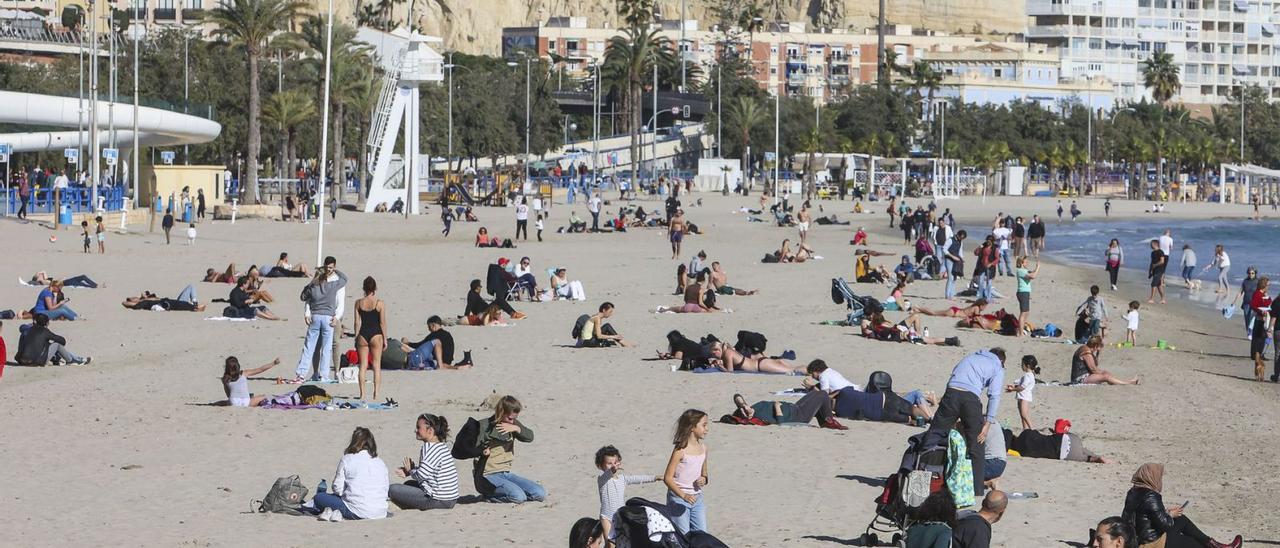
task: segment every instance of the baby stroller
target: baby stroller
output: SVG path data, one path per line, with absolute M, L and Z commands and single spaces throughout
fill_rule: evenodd
M 911 522 L 914 510 L 931 494 L 945 488 L 945 474 L 947 463 L 947 436 L 943 433 L 926 432 L 910 436 L 899 470 L 887 478 L 882 494 L 875 499 L 876 505 L 875 515 L 861 537 L 862 546 L 879 546 L 880 539 L 877 533 L 892 534 L 891 546 L 905 547 L 904 535 Z
M 846 304 L 848 312 L 846 320 L 847 325 L 858 326 L 864 316 L 878 312 L 883 312 L 883 306 L 876 298 L 856 296 L 851 290 L 845 280 L 841 277 L 832 279 L 831 296 L 835 304 Z

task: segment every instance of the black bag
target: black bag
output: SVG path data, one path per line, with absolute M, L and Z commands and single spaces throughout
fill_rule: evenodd
M 737 341 L 733 348 L 745 356 L 751 356 L 764 353 L 767 345 L 767 338 L 762 334 L 744 330 L 740 330 L 737 334 Z
M 579 339 L 582 330 L 590 320 L 591 316 L 586 314 L 581 314 L 575 321 L 572 328 L 570 337 L 574 339 Z
M 708 289 L 704 294 L 703 298 L 704 304 L 708 309 L 716 307 L 716 293 L 714 290 Z
M 882 304 L 879 300 L 869 296 L 856 297 L 862 302 L 865 311 L 864 313 L 868 316 L 884 312 L 884 308 Z
M 869 377 L 867 384 L 866 392 L 870 393 L 885 392 L 892 392 L 892 378 L 889 373 L 882 371 L 874 371 Z
M 454 459 L 461 460 L 475 459 L 483 455 L 483 448 L 479 445 L 480 429 L 480 422 L 474 418 L 468 418 L 464 425 L 455 435 L 454 443 L 451 450 L 451 454 Z
M 304 401 L 313 396 L 319 396 L 328 397 L 328 395 L 324 389 L 314 385 L 299 385 L 297 390 L 295 391 L 298 395 L 300 401 Z
M 223 311 L 223 317 L 232 318 L 242 318 L 243 316 L 239 309 L 233 306 L 226 306 Z

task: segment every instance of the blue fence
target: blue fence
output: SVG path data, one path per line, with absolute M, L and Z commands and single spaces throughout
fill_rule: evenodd
M 60 200 L 62 204 L 68 206 L 71 213 L 91 212 L 95 210 L 92 203 L 92 189 L 88 187 L 72 186 L 61 191 Z M 41 188 L 32 190 L 27 206 L 27 212 L 33 214 L 51 214 L 55 211 L 54 200 L 54 193 L 52 189 Z M 122 185 L 112 187 L 101 187 L 99 191 L 100 197 L 104 198 L 104 208 L 108 211 L 118 211 L 123 208 L 125 197 L 125 189 Z M 10 188 L 5 196 L 9 213 L 14 215 L 21 207 L 18 187 Z

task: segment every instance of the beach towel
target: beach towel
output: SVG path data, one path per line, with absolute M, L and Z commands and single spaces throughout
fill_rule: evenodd
M 210 321 L 234 321 L 238 322 L 249 321 L 256 321 L 258 318 L 231 318 L 223 316 L 218 316 L 214 317 L 207 317 L 203 320 Z

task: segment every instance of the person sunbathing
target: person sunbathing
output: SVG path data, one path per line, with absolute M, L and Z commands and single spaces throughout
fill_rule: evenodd
M 923 335 L 924 329 L 920 320 L 919 314 L 913 312 L 907 318 L 896 324 L 885 319 L 882 312 L 875 312 L 871 317 L 863 319 L 860 323 L 861 333 L 865 337 L 877 340 L 893 342 L 908 342 L 918 344 L 949 346 L 961 346 L 958 337 L 939 338 L 935 337 L 927 337 Z
M 260 272 L 259 268 L 255 265 L 251 265 L 246 274 L 250 279 L 249 289 L 253 297 L 259 302 L 266 303 L 270 303 L 274 302 L 273 296 L 268 292 L 262 289 L 265 282 Z
M 266 274 L 266 277 L 309 277 L 308 270 L 305 264 L 291 265 L 288 261 L 288 253 L 282 252 L 273 268 Z
M 154 310 L 157 306 L 164 311 L 191 311 L 200 312 L 205 310 L 206 306 L 198 302 L 193 287 L 188 284 L 176 299 L 158 298 L 153 292 L 145 291 L 137 297 L 129 297 L 121 303 L 125 308 L 135 310 Z
M 727 285 L 727 275 L 722 268 L 720 263 L 717 261 L 711 263 L 711 271 L 709 280 L 711 288 L 717 293 L 723 295 L 736 295 L 740 296 L 757 294 L 757 290 L 745 290 L 732 287 Z
M 978 314 L 966 317 L 957 322 L 957 327 L 964 328 L 970 328 L 994 331 L 1000 331 L 1008 313 L 1002 309 L 994 313 L 986 314 Z
M 235 263 L 230 263 L 224 271 L 220 273 L 213 268 L 207 269 L 203 282 L 216 283 L 223 283 L 234 284 L 239 276 L 236 271 Z
M 976 316 L 981 315 L 988 304 L 987 299 L 980 298 L 963 307 L 959 307 L 953 306 L 947 309 L 930 309 L 922 307 L 915 307 L 914 311 L 920 314 L 939 317 L 970 318 Z
M 804 262 L 814 256 L 814 250 L 805 243 L 799 243 L 795 252 L 792 253 L 789 246 L 789 239 L 785 239 L 782 244 L 777 254 L 780 263 L 799 263 Z
M 78 275 L 62 279 L 62 282 L 65 287 L 90 288 L 105 288 L 107 284 L 99 284 L 85 275 Z M 45 271 L 41 271 L 34 274 L 28 283 L 32 285 L 49 285 L 54 278 L 49 277 Z
M 744 397 L 739 394 L 734 394 L 733 401 L 736 409 L 730 417 L 733 423 L 771 425 L 794 424 L 807 424 L 816 418 L 821 428 L 840 430 L 848 430 L 848 427 L 841 424 L 835 419 L 830 398 L 819 392 L 810 392 L 794 403 L 779 401 L 760 401 L 748 406 Z
M 661 306 L 656 309 L 655 313 L 695 313 L 718 312 L 723 311 L 714 305 L 713 301 L 708 302 L 707 279 L 707 274 L 705 271 L 697 275 L 695 282 L 688 284 L 684 291 L 684 303 L 677 307 L 669 307 Z M 710 294 L 714 299 L 714 293 Z
M 884 252 L 868 249 L 859 249 L 855 251 L 855 255 L 866 255 L 874 257 L 885 256 L 895 256 L 896 254 L 892 252 Z
M 917 390 L 903 396 L 890 391 L 865 392 L 851 386 L 843 388 L 834 395 L 834 412 L 836 416 L 843 418 L 872 421 L 901 423 L 916 426 L 923 426 L 931 420 L 933 415 L 932 409 L 937 403 L 936 395 L 925 394 Z
M 797 364 L 790 360 L 773 357 L 764 357 L 763 355 L 747 356 L 737 351 L 731 344 L 717 341 L 711 345 L 711 356 L 707 361 L 714 367 L 727 372 L 771 373 L 780 374 L 804 374 L 806 366 Z
M 480 227 L 475 238 L 475 247 L 482 247 L 514 248 L 515 247 L 511 241 L 495 236 L 490 236 L 486 227 Z
M 1128 380 L 1120 379 L 1110 372 L 1102 369 L 1100 365 L 1100 360 L 1103 343 L 1101 336 L 1094 335 L 1089 338 L 1086 343 L 1077 349 L 1073 355 L 1071 367 L 1071 382 L 1077 384 L 1136 385 L 1140 383 L 1140 379 L 1136 377 Z

